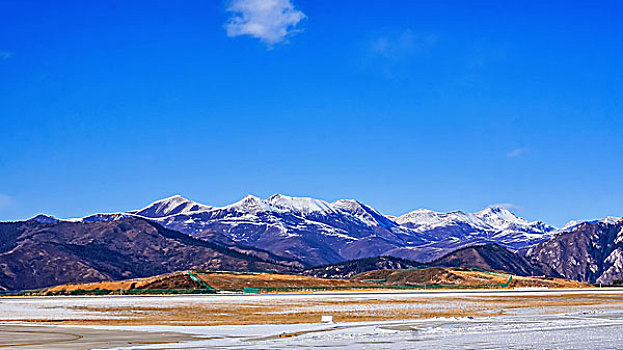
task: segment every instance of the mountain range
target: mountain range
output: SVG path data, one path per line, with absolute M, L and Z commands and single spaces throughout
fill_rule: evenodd
M 339 200 L 331 203 L 307 197 L 292 197 L 278 194 L 265 199 L 249 195 L 231 205 L 219 207 L 205 205 L 177 196 L 157 201 L 141 209 L 116 213 L 101 213 L 74 219 L 59 219 L 46 215 L 40 215 L 25 221 L 0 223 L 0 289 L 33 288 L 61 283 L 140 277 L 190 268 L 238 269 L 263 269 L 341 277 L 371 268 L 399 268 L 419 266 L 463 266 L 498 269 L 517 274 L 537 274 L 556 275 L 588 282 L 612 283 L 623 278 L 623 237 L 620 219 L 608 217 L 601 220 L 569 223 L 561 230 L 538 221 L 530 222 L 501 207 L 491 207 L 472 214 L 459 211 L 441 213 L 421 209 L 396 217 L 382 215 L 372 207 L 355 200 Z
M 385 270 L 418 269 L 430 267 L 464 267 L 502 271 L 521 276 L 540 276 L 545 275 L 553 277 L 562 277 L 557 271 L 544 264 L 517 254 L 496 244 L 483 244 L 460 248 L 437 259 L 428 263 L 424 263 L 388 256 L 373 257 L 353 260 L 321 266 L 304 270 L 302 274 L 325 278 L 351 278 L 358 274 L 375 270 Z
M 347 260 L 384 255 L 420 261 L 431 261 L 459 248 L 476 244 L 494 243 L 513 250 L 523 249 L 549 239 L 556 229 L 539 221 L 532 222 L 516 216 L 502 207 L 490 207 L 476 213 L 466 213 L 459 211 L 440 213 L 422 209 L 397 217 L 384 216 L 370 206 L 355 200 L 338 200 L 332 203 L 305 197 L 294 197 L 277 194 L 265 199 L 250 195 L 231 205 L 220 207 L 203 205 L 179 196 L 175 196 L 154 202 L 143 209 L 122 213 L 98 214 L 79 219 L 85 222 L 115 220 L 132 216 L 144 218 L 158 223 L 167 228 L 188 234 L 199 239 L 216 239 L 215 233 L 221 234 L 220 239 L 243 245 L 267 250 L 274 254 L 299 260 L 309 266 L 328 264 Z

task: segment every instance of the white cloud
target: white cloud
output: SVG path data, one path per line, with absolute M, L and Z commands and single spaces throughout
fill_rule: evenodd
M 520 156 L 528 152 L 530 150 L 527 148 L 517 148 L 507 153 L 506 156 L 509 158 L 515 158 Z
M 13 56 L 13 52 L 7 51 L 0 51 L 0 60 L 6 60 L 12 57 Z
M 270 46 L 283 41 L 291 34 L 297 32 L 296 25 L 307 17 L 304 13 L 294 8 L 293 4 L 288 0 L 232 0 L 226 11 L 232 12 L 232 16 L 225 25 L 228 37 L 234 37 L 244 35 L 249 35 L 259 39 Z

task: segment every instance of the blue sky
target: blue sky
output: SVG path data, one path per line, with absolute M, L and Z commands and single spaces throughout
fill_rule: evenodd
M 505 204 L 521 215 L 559 226 L 568 220 L 623 215 L 623 28 L 621 1 L 535 1 L 391 1 L 272 0 L 272 8 L 257 0 L 119 1 L 24 1 L 0 1 L 0 220 L 24 219 L 42 212 L 62 217 L 74 217 L 102 211 L 129 210 L 177 193 L 209 205 L 226 205 L 249 193 L 264 197 L 276 193 L 311 196 L 331 201 L 340 198 L 356 198 L 394 216 L 417 208 L 475 211 L 493 204 Z

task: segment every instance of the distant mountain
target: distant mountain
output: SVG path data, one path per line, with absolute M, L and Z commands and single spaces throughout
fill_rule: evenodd
M 610 284 L 617 280 L 623 280 L 623 219 L 608 217 L 595 222 L 584 222 L 571 226 L 570 230 L 556 234 L 551 240 L 543 242 L 528 250 L 527 257 L 541 262 L 550 266 L 560 274 L 571 279 L 588 282 Z
M 601 219 L 591 220 L 571 220 L 560 229 L 559 228 L 558 232 L 563 232 L 570 231 L 577 226 L 584 223 L 596 224 L 597 223 L 605 223 L 614 224 L 622 218 L 619 217 L 607 216 Z
M 424 266 L 424 264 L 400 258 L 383 256 L 373 257 L 346 261 L 344 262 L 316 267 L 304 270 L 303 274 L 310 276 L 324 278 L 335 278 L 348 279 L 358 274 L 369 271 L 392 269 L 390 270 L 407 269 Z
M 428 263 L 429 266 L 442 267 L 461 267 L 478 268 L 503 271 L 513 274 L 523 276 L 536 276 L 543 275 L 555 277 L 561 276 L 559 273 L 545 265 L 538 262 L 532 261 L 498 245 L 492 244 L 485 244 L 463 248 L 450 253 L 432 262 Z
M 530 222 L 523 218 L 518 217 L 502 207 L 491 207 L 475 213 L 466 213 L 459 211 L 444 213 L 438 213 L 433 211 L 422 209 L 397 217 L 396 222 L 426 236 L 430 241 L 451 243 L 457 241 L 471 241 L 492 242 L 515 249 L 520 249 L 546 240 L 556 231 L 555 227 L 547 225 L 540 221 Z
M 206 229 L 223 234 L 235 243 L 268 250 L 275 254 L 300 260 L 309 266 L 383 255 L 399 257 L 411 260 L 428 261 L 456 249 L 474 244 L 495 243 L 514 249 L 520 249 L 548 239 L 555 228 L 539 222 L 529 222 L 502 208 L 489 208 L 474 214 L 460 212 L 442 213 L 420 210 L 393 219 L 383 215 L 373 208 L 355 200 L 341 200 L 331 203 L 312 198 L 288 196 L 277 194 L 264 200 L 250 195 L 231 205 L 223 207 L 202 206 L 178 196 L 154 203 L 136 213 L 152 212 L 151 208 L 200 208 L 195 210 L 175 213 L 171 211 L 160 217 L 150 217 L 169 228 L 190 234 L 199 238 Z
M 561 277 L 558 272 L 539 262 L 530 260 L 496 244 L 484 244 L 461 248 L 433 261 L 426 263 L 422 263 L 404 259 L 383 256 L 352 260 L 312 268 L 304 270 L 302 274 L 325 278 L 350 278 L 361 273 L 376 270 L 399 270 L 416 268 L 437 267 L 459 268 L 463 267 L 502 271 L 521 276 L 542 276 Z
M 49 217 L 38 216 L 28 221 L 0 223 L 0 289 L 22 289 L 43 287 L 71 282 L 90 282 L 152 276 L 159 274 L 192 268 L 237 270 L 260 269 L 272 269 L 282 271 L 297 270 L 296 264 L 291 261 L 273 261 L 274 256 L 265 252 L 226 247 L 195 238 L 167 229 L 156 223 L 134 217 L 100 222 L 72 222 L 53 220 Z
M 205 207 L 201 210 L 171 211 L 155 211 L 151 208 L 194 208 L 196 204 L 185 204 L 176 197 L 157 202 L 133 214 L 150 213 L 149 218 L 171 229 L 189 234 L 197 238 L 206 239 L 205 232 L 216 232 L 221 233 L 235 244 L 264 249 L 274 254 L 302 261 L 307 265 L 311 266 L 370 256 L 378 256 L 384 252 L 401 246 L 427 243 L 418 236 L 412 236 L 409 231 L 364 204 L 349 200 L 341 200 L 331 204 L 317 199 L 276 195 L 263 199 L 248 195 L 240 201 L 226 207 Z M 160 217 L 154 217 L 155 212 L 164 212 L 168 214 Z
M 195 212 L 211 210 L 213 207 L 202 205 L 190 200 L 186 199 L 179 195 L 174 196 L 157 201 L 142 209 L 131 213 L 141 216 L 152 218 L 156 218 L 179 214 L 190 214 Z
M 265 199 L 249 195 L 238 202 L 224 207 L 215 207 L 202 205 L 179 196 L 175 196 L 155 202 L 142 209 L 124 213 L 98 214 L 83 218 L 84 222 L 93 222 L 122 219 L 131 216 L 145 218 L 157 222 L 170 229 L 186 233 L 200 239 L 211 240 L 216 232 L 220 234 L 233 244 L 262 249 L 276 255 L 299 260 L 309 267 L 374 256 L 391 256 L 420 261 L 430 261 L 456 249 L 476 244 L 494 243 L 513 249 L 524 249 L 549 238 L 556 229 L 541 222 L 529 222 L 502 208 L 489 208 L 473 214 L 460 212 L 438 213 L 427 210 L 419 210 L 394 218 L 382 215 L 375 209 L 356 200 L 339 200 L 332 203 L 305 197 L 293 197 L 277 194 Z
M 0 222 L 0 289 L 61 283 L 148 276 L 196 266 L 229 269 L 270 268 L 300 271 L 302 267 L 324 266 L 307 270 L 310 274 L 336 277 L 345 276 L 371 268 L 382 269 L 414 266 L 414 261 L 442 266 L 467 266 L 498 269 L 517 274 L 563 275 L 568 278 L 609 283 L 620 278 L 623 263 L 620 233 L 613 233 L 620 220 L 610 217 L 590 222 L 572 222 L 566 226 L 569 232 L 562 232 L 539 221 L 530 222 L 501 207 L 491 207 L 475 213 L 455 212 L 440 213 L 422 209 L 397 217 L 385 216 L 370 206 L 355 200 L 340 200 L 330 203 L 317 199 L 277 194 L 265 199 L 249 195 L 234 204 L 221 207 L 203 205 L 177 195 L 157 201 L 142 209 L 115 213 L 100 213 L 77 219 L 59 219 L 42 214 L 24 222 Z

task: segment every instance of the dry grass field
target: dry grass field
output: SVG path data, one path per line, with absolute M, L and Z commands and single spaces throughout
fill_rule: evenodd
M 459 268 L 427 268 L 410 270 L 384 270 L 372 271 L 357 275 L 352 280 L 342 279 L 326 279 L 299 275 L 268 273 L 201 272 L 196 270 L 193 274 L 201 280 L 203 284 L 192 279 L 187 271 L 183 271 L 145 278 L 117 281 L 112 281 L 77 284 L 66 284 L 48 288 L 42 292 L 68 293 L 80 290 L 89 291 L 97 290 L 126 291 L 132 289 L 136 290 L 193 289 L 205 288 L 206 285 L 218 290 L 231 291 L 242 291 L 244 287 L 253 288 L 260 288 L 262 292 L 269 292 L 273 289 L 278 291 L 284 288 L 298 289 L 317 288 L 342 290 L 350 288 L 363 288 L 367 287 L 376 288 L 402 286 L 411 286 L 416 289 L 425 286 L 440 288 L 447 287 L 484 287 L 492 288 L 504 286 L 512 288 L 517 287 L 576 288 L 590 287 L 589 284 L 557 278 L 512 276 L 509 285 L 505 286 L 511 276 L 506 273 L 482 271 Z
M 409 270 L 379 270 L 363 273 L 358 275 L 353 278 L 354 281 L 377 281 L 387 285 L 418 285 L 431 284 L 468 287 L 473 286 L 501 286 L 506 284 L 509 280 L 510 275 L 503 272 L 479 270 L 460 268 L 442 268 L 434 267 L 432 268 Z M 559 278 L 540 276 L 519 276 L 513 275 L 507 287 L 535 287 L 558 288 L 583 288 L 590 287 L 590 284 Z
M 271 287 L 275 288 L 284 287 L 302 288 L 309 287 L 358 287 L 371 285 L 371 283 L 338 279 L 326 279 L 297 275 L 258 273 L 208 273 L 194 272 L 195 275 L 212 288 L 220 290 L 241 290 L 245 287 L 258 288 L 264 288 Z M 65 284 L 45 289 L 54 292 L 69 292 L 79 290 L 93 290 L 97 289 L 112 290 L 145 289 L 190 289 L 205 288 L 202 284 L 192 280 L 186 271 L 178 272 L 151 277 L 128 280 L 73 284 Z

